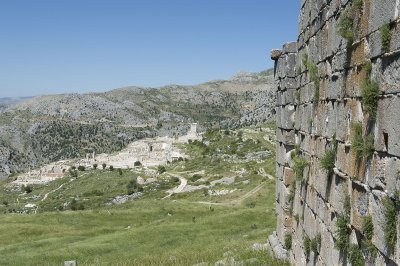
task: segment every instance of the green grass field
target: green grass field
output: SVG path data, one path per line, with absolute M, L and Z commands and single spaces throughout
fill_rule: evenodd
M 144 174 L 125 170 L 122 176 L 116 171 L 85 171 L 74 181 L 67 177 L 42 186 L 34 186 L 29 196 L 21 192 L 3 188 L 7 181 L 3 181 L 0 199 L 8 201 L 8 206 L 2 206 L 3 213 L 0 217 L 0 265 L 61 265 L 66 260 L 77 260 L 79 265 L 190 265 L 201 263 L 212 265 L 217 261 L 231 256 L 237 261 L 243 261 L 244 265 L 286 265 L 286 262 L 274 260 L 267 251 L 252 251 L 250 247 L 255 243 L 265 243 L 268 236 L 275 229 L 275 213 L 274 206 L 275 188 L 274 181 L 257 174 L 256 170 L 263 166 L 267 173 L 273 174 L 274 170 L 269 168 L 274 159 L 273 146 L 263 140 L 263 132 L 253 130 L 239 135 L 235 134 L 227 136 L 224 132 L 212 132 L 205 139 L 210 142 L 208 146 L 197 144 L 187 145 L 186 149 L 190 157 L 189 161 L 175 162 L 167 167 L 167 173 L 160 176 L 158 183 L 146 186 L 142 197 L 120 205 L 107 205 L 110 199 L 118 195 L 126 194 L 126 185 L 131 179 Z M 213 180 L 231 174 L 238 169 L 244 169 L 244 173 L 237 177 L 235 183 L 230 185 L 217 185 L 214 189 L 235 189 L 235 192 L 221 196 L 210 196 L 203 190 L 172 195 L 169 199 L 161 199 L 166 195 L 165 190 L 177 185 L 172 179 L 168 179 L 168 172 L 179 172 L 186 177 L 190 177 L 190 173 L 201 171 L 204 179 Z M 36 214 L 9 213 L 8 209 L 13 208 L 18 209 L 25 197 L 27 202 L 35 199 L 39 207 Z M 273 155 L 260 161 L 243 162 L 244 155 L 255 150 L 271 150 Z M 64 202 L 68 202 L 75 197 L 85 206 L 85 210 L 73 211 L 67 207 L 58 208 Z M 218 157 L 223 154 L 227 154 L 235 144 L 242 153 L 237 159 L 227 161 Z M 40 201 L 44 194 L 63 185 L 62 188 L 50 194 L 46 200 Z M 243 141 L 251 132 L 254 142 Z M 199 201 L 212 203 L 200 205 Z

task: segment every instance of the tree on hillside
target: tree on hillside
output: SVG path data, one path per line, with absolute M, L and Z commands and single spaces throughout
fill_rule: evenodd
M 159 174 L 161 174 L 165 172 L 166 172 L 166 170 L 165 166 L 160 165 L 159 167 L 158 165 L 158 169 L 157 169 Z
M 104 163 L 102 165 L 103 170 L 104 169 L 105 169 L 107 165 Z
M 96 170 L 98 166 L 98 164 L 93 164 L 93 168 Z

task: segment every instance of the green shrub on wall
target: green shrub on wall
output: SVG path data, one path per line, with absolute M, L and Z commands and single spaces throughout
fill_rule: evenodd
M 351 8 L 346 8 L 348 9 L 344 10 L 340 16 L 338 26 L 338 32 L 340 36 L 352 43 L 354 39 L 354 35 L 353 28 L 354 20 L 352 15 Z
M 397 216 L 396 205 L 394 201 L 388 197 L 383 198 L 384 212 L 385 219 L 384 228 L 384 232 L 385 242 L 388 247 L 393 251 L 395 247 L 397 239 Z
M 389 52 L 390 50 L 391 35 L 391 31 L 390 24 L 388 23 L 386 24 L 384 24 L 380 29 L 381 38 L 382 46 L 385 52 Z

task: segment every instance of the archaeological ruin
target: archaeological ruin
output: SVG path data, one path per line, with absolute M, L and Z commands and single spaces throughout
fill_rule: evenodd
M 272 51 L 271 56 L 275 63 L 275 76 L 277 91 L 276 122 L 277 127 L 276 200 L 277 229 L 269 238 L 269 242 L 277 256 L 288 259 L 297 265 L 396 265 L 400 263 L 400 229 L 398 221 L 399 200 L 400 152 L 400 85 L 400 37 L 399 0 L 343 0 L 339 1 L 301 0 L 298 41 L 283 45 L 283 49 Z

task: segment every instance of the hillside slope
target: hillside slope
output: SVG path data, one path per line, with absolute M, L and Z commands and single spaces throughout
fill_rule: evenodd
M 212 81 L 194 86 L 171 85 L 159 88 L 148 88 L 130 87 L 118 89 L 103 93 L 53 95 L 36 97 L 0 110 L 0 177 L 8 176 L 12 173 L 24 171 L 52 161 L 80 157 L 90 150 L 100 153 L 120 150 L 133 140 L 145 137 L 182 134 L 187 131 L 189 122 L 198 122 L 201 128 L 220 127 L 231 128 L 260 123 L 272 119 L 271 113 L 275 103 L 272 72 L 269 70 L 258 73 L 240 73 L 229 80 Z

